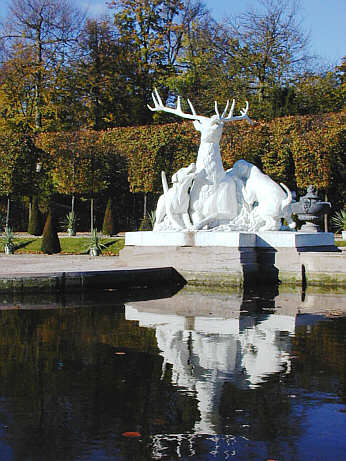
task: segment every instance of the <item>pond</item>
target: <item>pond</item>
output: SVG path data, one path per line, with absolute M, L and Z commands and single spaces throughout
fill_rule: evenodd
M 20 461 L 190 460 L 329 460 L 345 460 L 346 394 L 345 378 L 346 332 L 346 293 L 307 291 L 267 288 L 261 292 L 211 291 L 187 287 L 176 293 L 170 290 L 134 290 L 127 292 L 107 291 L 68 295 L 64 298 L 44 297 L 7 298 L 0 294 L 0 460 Z

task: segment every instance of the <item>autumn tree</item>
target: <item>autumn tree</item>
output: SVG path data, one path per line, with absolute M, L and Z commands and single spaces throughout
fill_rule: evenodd
M 107 180 L 106 156 L 100 146 L 98 133 L 94 131 L 81 130 L 77 132 L 42 133 L 38 140 L 38 144 L 49 154 L 50 174 L 52 185 L 55 192 L 66 195 L 71 195 L 73 204 L 74 197 L 78 196 L 90 199 L 90 226 L 93 230 L 94 222 L 94 199 L 99 193 L 107 188 L 108 184 Z
M 232 38 L 225 29 L 215 22 L 208 14 L 193 22 L 187 30 L 183 40 L 184 47 L 178 59 L 178 73 L 171 86 L 175 88 L 177 92 L 192 101 L 201 113 L 207 114 L 214 110 L 211 101 L 216 100 L 222 104 L 232 97 L 241 100 L 248 99 L 249 93 L 248 79 L 244 69 L 242 52 L 237 41 Z
M 15 196 L 32 195 L 37 191 L 39 178 L 36 171 L 36 166 L 41 154 L 41 152 L 35 145 L 31 136 L 25 133 L 6 130 L 6 132 L 0 133 L 0 196 L 7 197 L 7 210 L 6 227 L 9 227 L 10 217 L 10 204 L 11 198 Z
M 79 10 L 72 6 L 71 0 L 11 0 L 9 4 L 9 13 L 7 20 L 0 33 L 0 39 L 9 59 L 14 59 L 19 46 L 26 59 L 26 72 L 30 77 L 29 91 L 33 108 L 33 118 L 32 125 L 37 131 L 42 128 L 45 109 L 47 102 L 45 95 L 46 88 L 53 85 L 59 70 L 65 62 L 69 51 L 69 47 L 74 43 L 79 32 L 83 17 Z M 23 101 L 18 101 L 19 106 Z
M 225 26 L 233 39 L 237 41 L 241 49 L 242 64 L 245 68 L 250 92 L 256 94 L 258 108 L 254 116 L 263 115 L 272 119 L 274 114 L 271 104 L 273 97 L 271 93 L 279 88 L 289 85 L 295 75 L 302 70 L 309 60 L 307 51 L 308 37 L 301 26 L 299 17 L 300 9 L 299 0 L 259 0 L 259 6 L 257 10 L 251 9 L 236 17 L 230 18 Z
M 147 109 L 146 104 L 150 102 L 150 94 L 155 85 L 164 86 L 163 90 L 168 96 L 168 82 L 176 73 L 176 65 L 179 54 L 183 46 L 183 37 L 187 26 L 200 11 L 200 2 L 195 2 L 176 0 L 114 0 L 109 4 L 114 11 L 114 22 L 119 38 L 119 43 L 129 62 L 134 64 L 128 76 L 128 96 L 133 105 L 132 109 L 138 125 L 152 120 L 152 115 Z
M 326 112 L 333 112 L 342 110 L 345 106 L 345 100 L 344 96 L 345 92 L 344 72 L 342 66 L 318 72 L 306 72 L 297 78 L 294 88 L 294 112 L 300 114 L 318 114 Z
M 11 56 L 0 65 L 0 103 L 2 108 L 1 113 L 1 122 L 3 126 L 8 125 L 16 127 L 30 126 L 33 117 L 34 109 L 34 100 L 33 96 L 34 86 L 34 76 L 31 65 L 32 61 L 32 55 L 31 50 L 25 49 L 21 44 L 13 45 Z
M 77 90 L 80 99 L 83 103 L 80 108 L 81 113 L 80 120 L 80 125 L 97 130 L 112 127 L 116 125 L 130 125 L 135 118 L 133 111 L 134 102 L 131 98 L 131 87 L 129 80 L 134 72 L 134 64 L 132 59 L 119 41 L 115 28 L 108 19 L 93 20 L 88 20 L 79 39 L 79 58 L 73 67 L 77 80 Z

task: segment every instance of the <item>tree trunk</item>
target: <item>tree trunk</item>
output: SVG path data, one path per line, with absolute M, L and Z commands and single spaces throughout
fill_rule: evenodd
M 5 229 L 8 229 L 9 228 L 10 218 L 10 197 L 8 197 L 7 202 L 7 207 L 6 220 Z
M 94 198 L 92 197 L 90 201 L 90 231 L 92 234 L 94 227 Z
M 38 68 L 35 75 L 35 96 L 34 100 L 35 114 L 35 127 L 38 132 L 42 127 L 41 99 L 42 97 L 41 93 L 42 87 L 42 71 L 41 67 L 43 58 L 42 57 L 42 48 L 41 29 L 38 29 L 36 33 L 36 47 L 37 51 L 36 62 Z
M 34 197 L 30 196 L 29 205 L 28 216 L 28 220 L 30 223 L 31 219 L 32 207 L 33 198 Z
M 71 204 L 71 212 L 74 213 L 75 205 L 75 195 L 72 195 Z
M 40 85 L 41 85 L 40 81 L 41 79 L 39 75 L 36 76 L 36 77 L 38 81 L 35 85 L 35 126 L 36 130 L 39 130 L 42 126 L 42 119 L 40 107 L 41 93 Z
M 144 196 L 143 211 L 143 218 L 145 218 L 147 214 L 147 194 L 145 191 Z
M 325 232 L 328 232 L 328 215 L 326 214 L 324 214 L 324 228 Z M 328 196 L 326 191 L 325 194 L 324 201 L 327 202 L 328 202 Z

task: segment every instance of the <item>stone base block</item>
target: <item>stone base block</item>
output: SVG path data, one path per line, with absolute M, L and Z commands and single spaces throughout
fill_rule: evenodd
M 240 286 L 244 284 L 271 284 L 279 282 L 289 284 L 313 284 L 346 285 L 346 271 L 345 256 L 334 245 L 334 233 L 307 233 L 279 231 L 258 233 L 240 232 L 220 232 L 196 231 L 194 232 L 126 232 L 125 245 L 119 256 L 123 264 L 139 267 L 157 267 L 170 266 L 175 268 L 188 282 L 196 284 Z
M 187 281 L 198 280 L 218 279 L 221 282 L 224 278 L 224 284 L 237 286 L 247 282 L 251 283 L 255 281 L 258 270 L 258 265 L 256 259 L 256 252 L 254 248 L 210 247 L 159 246 L 125 246 L 120 252 L 119 257 L 124 265 L 147 268 L 169 266 L 174 267 Z
M 152 247 L 156 246 L 209 247 L 232 247 L 239 248 L 243 247 L 252 248 L 297 248 L 301 249 L 315 247 L 334 247 L 334 233 L 306 233 L 283 231 L 269 231 L 261 233 L 241 232 L 215 232 L 203 231 L 183 232 L 154 232 L 150 231 L 134 232 L 127 232 L 125 235 L 125 246 L 147 246 Z
M 334 233 L 322 232 L 307 233 L 301 232 L 277 231 L 266 231 L 268 232 L 256 233 L 256 247 L 261 248 L 296 248 L 303 251 L 306 249 L 322 247 L 327 248 L 334 247 Z
M 245 232 L 214 232 L 204 231 L 182 232 L 162 232 L 140 231 L 138 232 L 127 232 L 125 235 L 125 245 L 144 246 L 158 246 L 205 247 L 218 246 L 239 248 L 240 247 L 256 247 L 256 234 Z

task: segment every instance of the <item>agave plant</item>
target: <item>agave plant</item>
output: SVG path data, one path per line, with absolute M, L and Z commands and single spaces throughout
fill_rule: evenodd
M 102 249 L 107 247 L 101 241 L 101 237 L 96 229 L 93 229 L 91 233 L 90 244 L 87 250 L 91 256 L 98 256 L 101 252 L 102 254 Z
M 15 248 L 15 244 L 14 242 L 12 229 L 10 227 L 6 227 L 4 233 L 4 249 L 6 254 L 11 254 L 14 252 Z
M 156 218 L 156 212 L 157 211 L 153 210 L 149 212 L 148 215 L 152 228 L 153 229 L 155 224 Z
M 72 211 L 70 211 L 65 217 L 63 221 L 63 224 L 66 229 L 67 227 L 67 231 L 70 237 L 76 235 L 77 215 Z
M 337 232 L 341 232 L 345 230 L 346 230 L 346 212 L 345 210 L 341 210 L 337 212 L 336 212 L 332 218 L 331 217 L 331 222 L 334 228 Z

